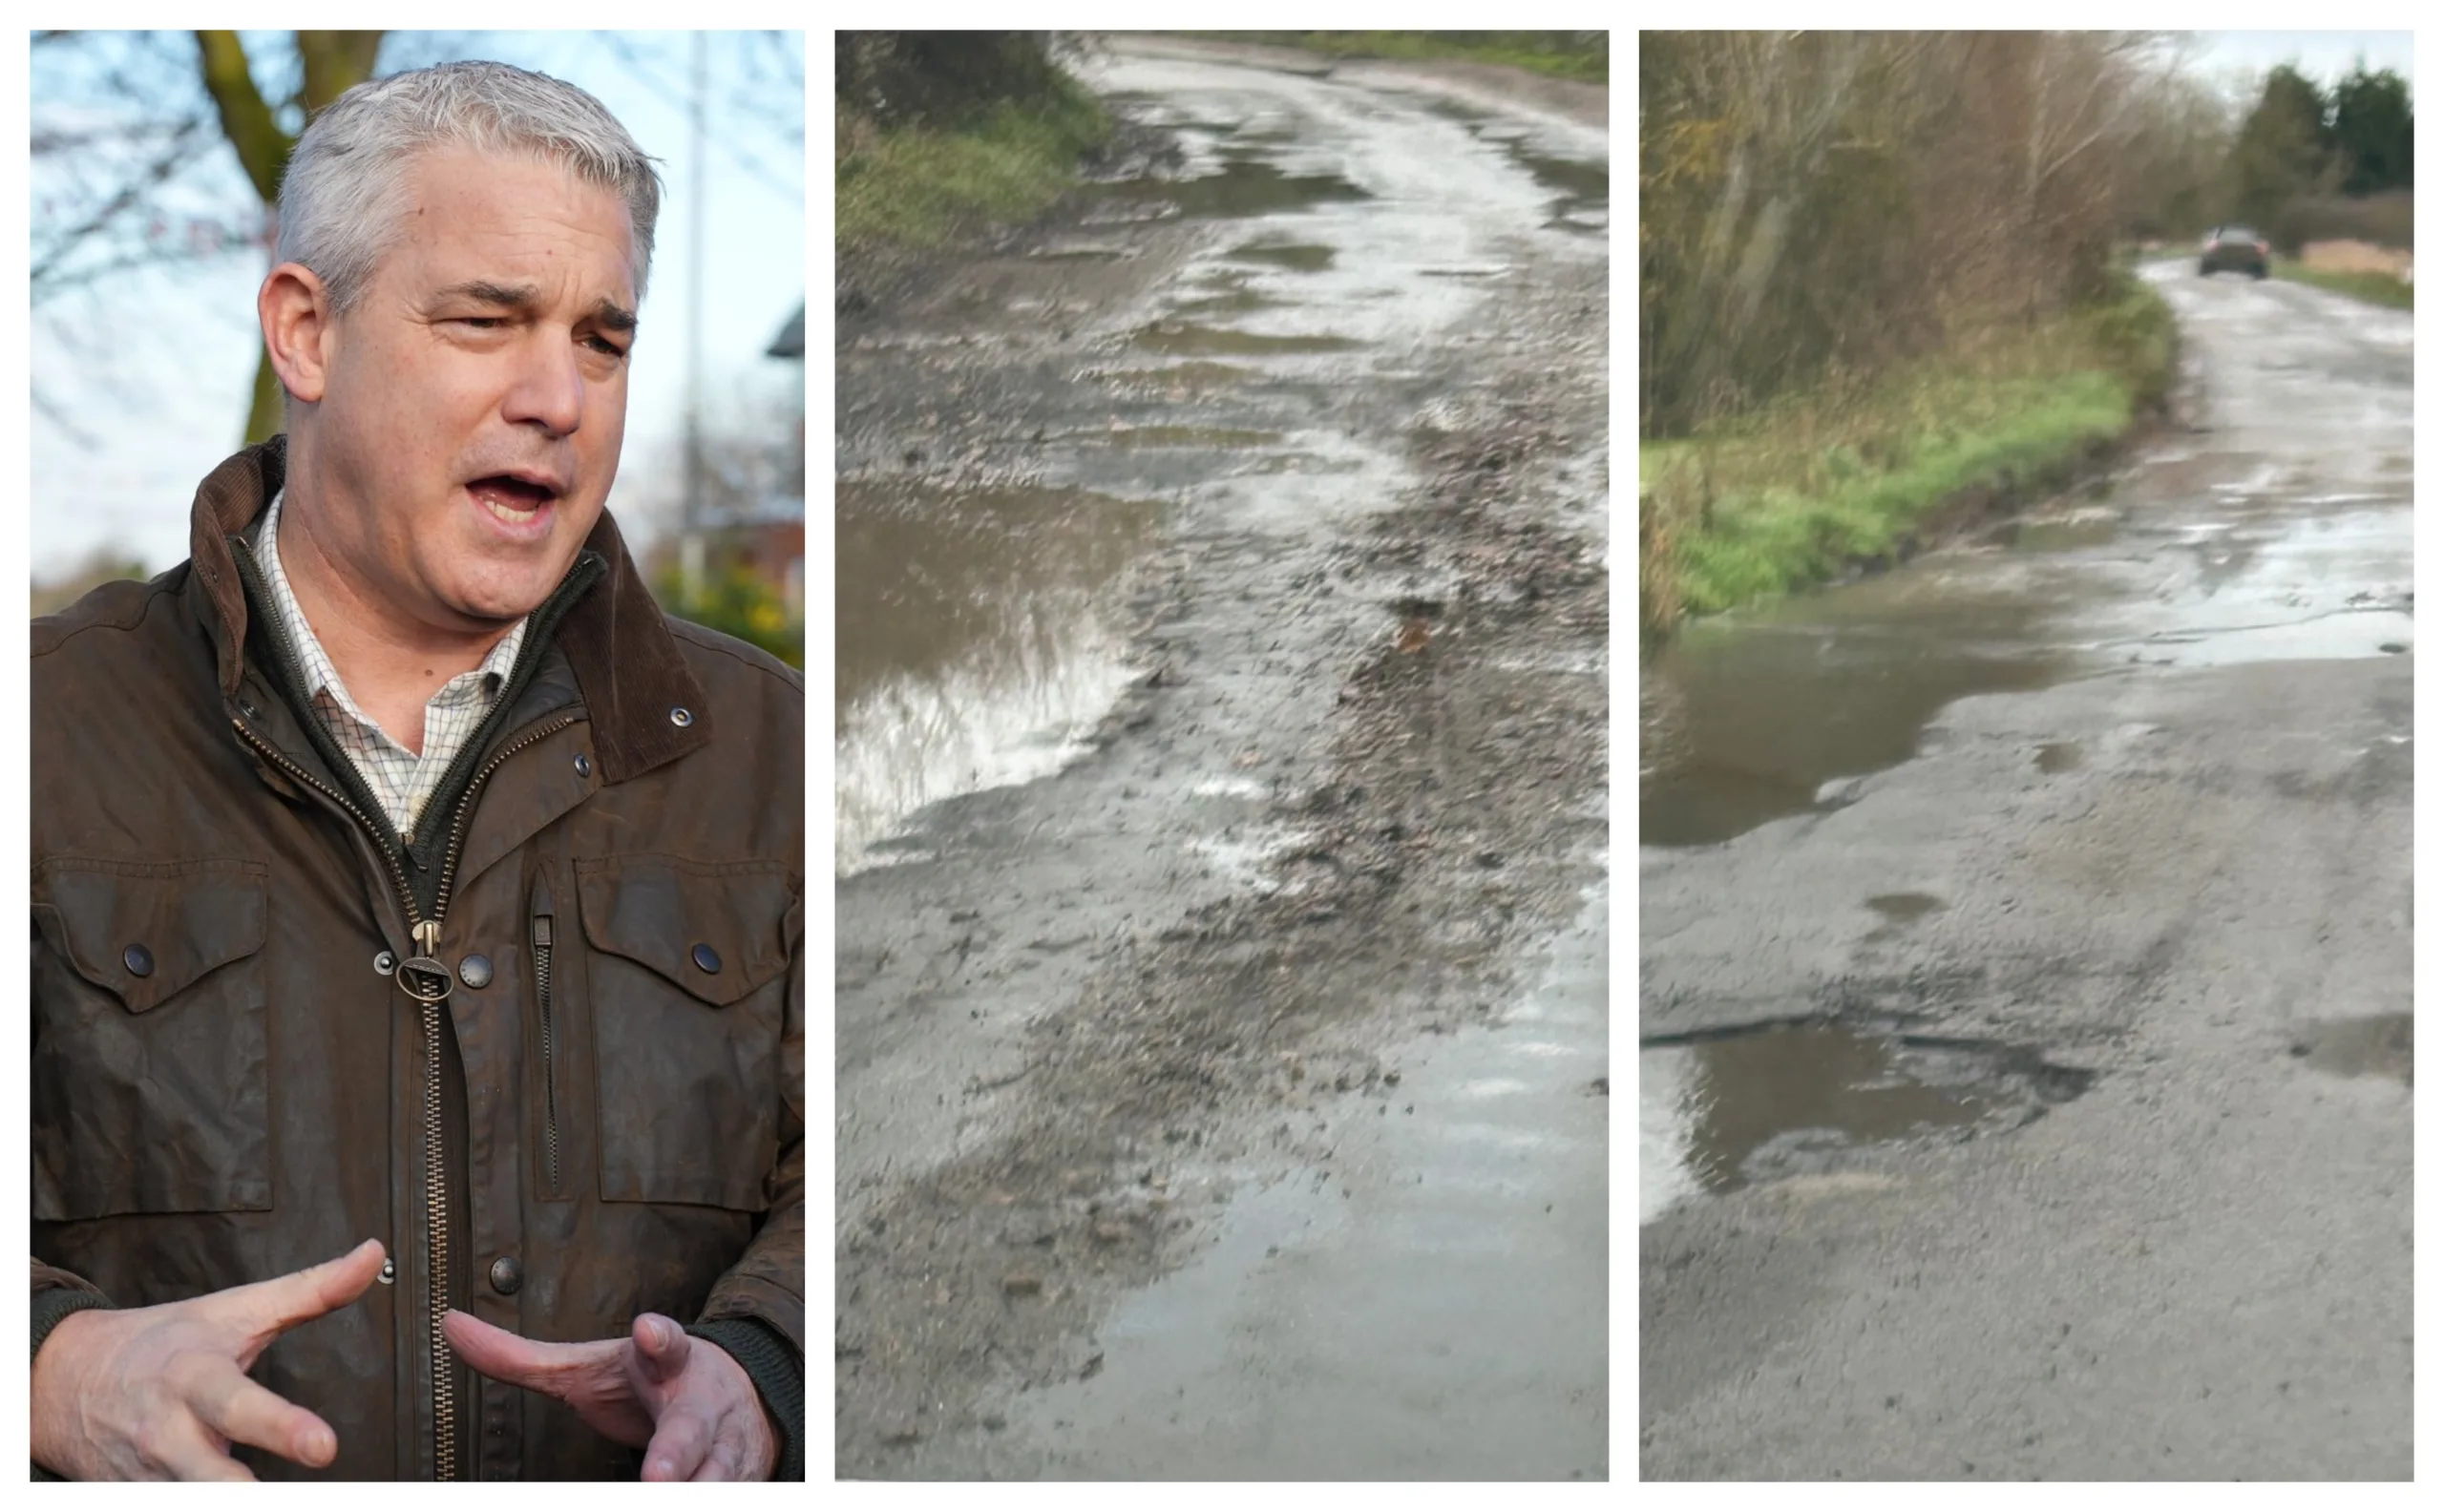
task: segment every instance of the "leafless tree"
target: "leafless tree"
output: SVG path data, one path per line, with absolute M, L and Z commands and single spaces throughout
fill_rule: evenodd
M 104 349 L 112 340 L 112 294 L 133 276 L 264 256 L 272 241 L 270 210 L 289 153 L 310 114 L 366 77 L 482 52 L 484 33 L 460 32 L 52 32 L 33 33 L 31 152 L 32 185 L 32 304 L 51 334 L 73 349 Z M 803 149 L 804 47 L 797 32 L 713 32 L 731 87 L 710 103 L 706 132 L 715 149 L 764 183 L 793 198 L 803 194 L 803 175 L 782 159 Z M 570 33 L 561 46 L 600 48 L 658 91 L 683 96 L 692 84 L 666 33 L 646 44 L 616 33 Z M 250 441 L 269 435 L 279 423 L 279 388 L 268 364 L 259 361 L 245 432 Z M 87 444 L 95 442 L 37 370 L 34 410 Z
M 2202 89 L 2184 84 L 2164 39 L 2148 32 L 1646 32 L 1639 60 L 1641 421 L 1647 434 L 1672 434 L 1798 387 L 1837 387 L 2005 324 L 2031 324 L 2104 291 L 2115 238 L 2182 210 L 2183 175 L 2202 184 L 2218 117 Z

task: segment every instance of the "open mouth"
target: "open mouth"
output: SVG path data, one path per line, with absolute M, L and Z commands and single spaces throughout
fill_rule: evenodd
M 544 509 L 558 497 L 557 492 L 543 484 L 506 474 L 495 474 L 476 479 L 466 486 L 471 497 L 501 522 L 515 528 L 531 529 L 537 523 Z

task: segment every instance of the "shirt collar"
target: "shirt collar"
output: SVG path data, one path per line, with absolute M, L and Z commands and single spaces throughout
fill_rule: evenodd
M 291 589 L 279 555 L 278 523 L 285 494 L 284 486 L 274 493 L 268 506 L 252 528 L 254 545 L 267 588 L 298 651 L 308 698 L 327 689 L 354 714 L 354 704 Z M 521 617 L 494 647 L 474 672 L 452 679 L 435 696 L 462 687 L 467 678 L 479 675 L 484 695 L 495 695 L 507 680 L 516 661 L 531 617 Z

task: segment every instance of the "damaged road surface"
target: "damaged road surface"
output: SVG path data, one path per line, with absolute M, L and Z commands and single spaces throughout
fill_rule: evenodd
M 1641 678 L 1640 1472 L 1651 1479 L 2405 1479 L 2412 1473 L 2412 328 L 2409 317 L 2290 284 L 2200 279 L 2179 265 L 2149 270 L 2181 320 L 2185 375 L 2174 417 L 2111 474 L 2021 519 L 1868 581 L 1695 627 Z
M 1132 42 L 1088 71 L 1127 124 L 1103 180 L 1056 218 L 990 250 L 839 292 L 835 1450 L 851 1478 L 1603 1478 L 1607 1475 L 1606 164 L 1602 92 L 1451 77 L 1422 67 L 1251 67 L 1246 52 Z

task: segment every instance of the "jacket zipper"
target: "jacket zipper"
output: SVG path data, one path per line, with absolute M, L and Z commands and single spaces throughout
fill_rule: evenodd
M 502 747 L 460 787 L 430 917 L 422 914 L 407 872 L 409 838 L 392 832 L 342 788 L 314 776 L 261 738 L 241 720 L 231 720 L 242 738 L 284 774 L 337 803 L 371 838 L 396 888 L 422 957 L 394 967 L 394 978 L 419 1005 L 427 1052 L 425 1097 L 429 1275 L 428 1345 L 432 1371 L 436 1480 L 457 1479 L 454 1387 L 449 1348 L 441 1325 L 448 1300 L 447 1184 L 441 1088 L 440 1014 L 451 993 L 452 975 L 439 959 L 439 934 L 474 801 L 489 779 L 511 755 L 577 723 L 575 716 L 561 716 Z M 514 696 L 569 604 L 591 588 L 605 567 L 602 557 L 586 551 L 557 592 L 529 620 L 529 636 L 503 697 Z M 283 619 L 273 614 L 265 622 L 288 686 L 290 700 L 306 722 L 309 741 L 319 730 L 305 704 L 298 653 Z M 250 603 L 267 598 L 246 539 L 232 536 L 230 552 Z M 333 748 L 321 751 L 343 777 L 355 775 L 345 755 Z M 459 764 L 453 760 L 452 773 L 442 780 L 447 791 Z M 355 786 L 372 800 L 361 779 Z
M 574 716 L 563 716 L 532 730 L 504 746 L 473 776 L 459 799 L 447 846 L 432 917 L 422 916 L 407 875 L 382 830 L 348 795 L 303 768 L 236 718 L 231 723 L 242 739 L 286 775 L 335 801 L 371 835 L 399 893 L 421 958 L 395 967 L 395 977 L 419 1004 L 427 1060 L 423 1101 L 427 1156 L 428 1339 L 435 1429 L 435 1480 L 457 1480 L 454 1374 L 442 1321 L 448 1308 L 447 1186 L 442 1105 L 440 1014 L 450 995 L 450 976 L 439 956 L 440 933 L 474 804 L 492 775 L 514 754 L 576 724 Z M 432 982 L 426 992 L 407 985 L 411 971 Z
M 546 1119 L 544 1126 L 548 1187 L 557 1197 L 559 1186 L 559 1149 L 554 1061 L 554 1026 L 552 1009 L 552 915 L 539 914 L 533 917 L 533 951 L 539 1009 Z

